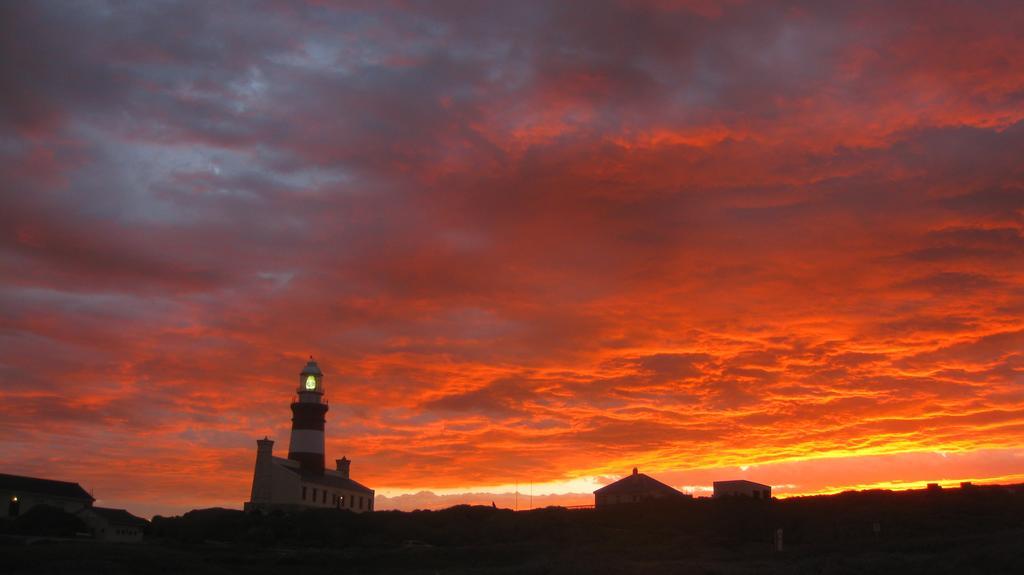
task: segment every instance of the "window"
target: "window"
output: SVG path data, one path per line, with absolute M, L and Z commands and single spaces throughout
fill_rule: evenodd
M 359 508 L 361 511 L 364 507 L 364 498 L 363 496 L 359 496 Z
M 315 502 L 317 498 L 317 488 L 313 488 L 312 491 L 312 500 L 315 504 Z
M 307 488 L 306 486 L 302 486 L 302 500 L 305 501 L 307 497 Z
M 327 492 L 325 489 L 323 492 L 322 499 L 322 503 L 325 504 L 326 504 L 327 500 Z
M 355 506 L 355 497 L 353 496 L 349 496 L 349 506 L 350 508 L 354 508 Z

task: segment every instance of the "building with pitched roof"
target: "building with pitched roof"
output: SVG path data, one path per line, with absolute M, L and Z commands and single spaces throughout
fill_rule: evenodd
M 601 508 L 621 504 L 637 503 L 654 499 L 668 499 L 681 498 L 689 496 L 645 474 L 639 473 L 637 468 L 633 468 L 632 474 L 599 489 L 594 492 L 595 498 L 595 508 Z
M 92 531 L 95 538 L 106 541 L 127 542 L 138 542 L 142 540 L 144 531 L 148 524 L 147 520 L 133 515 L 126 510 L 100 507 L 89 507 L 80 511 L 77 515 Z
M 345 457 L 335 460 L 335 469 L 327 469 L 325 465 L 325 423 L 328 404 L 324 399 L 323 374 L 312 357 L 300 373 L 296 400 L 291 405 L 293 421 L 287 459 L 273 456 L 274 441 L 266 438 L 257 441 L 257 452 L 250 500 L 245 503 L 245 510 L 264 511 L 275 509 L 329 508 L 346 509 L 356 512 L 373 511 L 375 491 L 350 478 L 351 461 Z
M 77 483 L 6 474 L 0 474 L 0 497 L 7 505 L 0 505 L 0 517 L 17 517 L 37 505 L 43 504 L 55 507 L 70 513 L 76 513 L 81 510 L 92 506 L 95 499 Z
M 713 498 L 741 497 L 745 497 L 753 499 L 771 499 L 771 487 L 766 485 L 746 480 L 730 480 L 728 481 L 717 481 L 713 482 Z

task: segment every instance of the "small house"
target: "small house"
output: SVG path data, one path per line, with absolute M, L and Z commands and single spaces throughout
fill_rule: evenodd
M 753 499 L 771 499 L 771 487 L 767 485 L 745 480 L 731 480 L 727 481 L 719 481 L 713 482 L 713 498 L 745 497 Z
M 0 497 L 4 503 L 0 507 L 0 517 L 15 518 L 37 505 L 48 505 L 70 513 L 76 513 L 83 509 L 91 507 L 95 499 L 77 483 L 6 474 L 0 474 Z
M 655 499 L 670 499 L 687 497 L 687 495 L 645 474 L 639 473 L 637 468 L 633 468 L 632 474 L 594 491 L 596 508 L 602 508 L 613 505 L 633 503 Z
M 83 522 L 90 527 L 96 539 L 105 541 L 126 542 L 138 542 L 142 540 L 144 531 L 148 523 L 145 519 L 132 515 L 127 510 L 97 507 L 90 507 L 78 513 Z

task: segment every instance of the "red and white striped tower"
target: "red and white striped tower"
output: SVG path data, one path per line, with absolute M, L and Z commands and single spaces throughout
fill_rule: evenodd
M 312 357 L 300 373 L 297 401 L 292 403 L 293 421 L 289 447 L 288 459 L 300 462 L 302 470 L 323 475 L 325 464 L 325 440 L 324 436 L 325 416 L 329 406 L 323 402 L 323 374 Z

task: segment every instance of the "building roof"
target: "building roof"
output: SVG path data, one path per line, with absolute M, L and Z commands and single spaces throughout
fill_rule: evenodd
M 96 500 L 77 483 L 5 474 L 0 474 L 0 490 L 18 491 L 87 501 L 91 502 Z
M 297 471 L 301 465 L 300 462 L 277 456 L 273 456 L 272 461 L 277 464 L 283 466 L 292 470 Z
M 635 467 L 633 471 L 634 473 L 593 492 L 598 495 L 623 494 L 659 492 L 669 495 L 678 496 L 684 495 L 677 490 L 645 474 L 639 473 Z
M 92 507 L 81 511 L 84 513 L 92 513 L 104 520 L 111 526 L 126 527 L 143 527 L 149 523 L 144 519 L 133 515 L 126 510 L 122 509 L 118 509 L 97 507 Z
M 351 479 L 345 478 L 335 475 L 326 474 L 322 475 L 311 473 L 303 472 L 299 474 L 304 482 L 340 489 L 344 489 L 354 491 L 359 491 L 372 494 L 372 490 Z
M 300 373 L 302 375 L 312 375 L 321 376 L 323 375 L 320 369 L 315 361 L 311 357 L 303 369 Z
M 769 489 L 772 488 L 768 485 L 758 483 L 746 480 L 727 480 L 723 481 L 717 481 L 713 482 L 713 487 L 724 487 L 722 488 L 733 487 L 748 486 L 748 487 Z
M 339 489 L 344 489 L 369 493 L 374 491 L 351 479 L 341 477 L 335 474 L 336 472 L 328 470 L 322 475 L 301 470 L 300 462 L 278 457 L 273 457 L 273 462 L 300 476 L 302 480 L 308 483 L 316 484 Z

